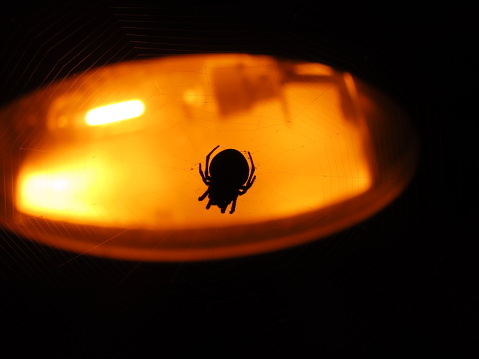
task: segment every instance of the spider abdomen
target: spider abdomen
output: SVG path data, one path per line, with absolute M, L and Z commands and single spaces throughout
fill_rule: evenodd
M 210 163 L 210 173 L 212 177 L 217 184 L 226 187 L 224 188 L 233 187 L 238 187 L 242 185 L 247 181 L 250 171 L 248 163 L 243 155 L 238 151 L 234 149 L 227 149 L 217 154 Z

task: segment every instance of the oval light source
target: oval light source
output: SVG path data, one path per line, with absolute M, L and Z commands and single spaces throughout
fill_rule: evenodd
M 169 261 L 201 260 L 246 255 L 284 248 L 320 238 L 350 226 L 374 214 L 399 195 L 412 177 L 416 163 L 417 141 L 407 120 L 392 102 L 350 75 L 321 64 L 280 61 L 271 57 L 240 54 L 178 56 L 116 64 L 48 86 L 18 100 L 0 111 L 1 166 L 4 184 L 0 194 L 5 205 L 0 208 L 0 221 L 7 228 L 25 237 L 56 247 L 82 253 L 123 259 Z M 244 195 L 237 198 L 236 212 L 223 214 L 214 204 L 208 210 L 198 198 L 208 189 L 200 176 L 200 163 L 205 166 L 206 157 L 218 145 L 220 150 L 233 149 L 254 160 L 256 180 Z
M 144 105 L 142 101 L 136 100 L 131 100 L 112 104 L 93 109 L 88 112 L 85 117 L 85 121 L 88 125 L 92 126 L 103 125 L 135 118 L 143 114 L 144 110 Z

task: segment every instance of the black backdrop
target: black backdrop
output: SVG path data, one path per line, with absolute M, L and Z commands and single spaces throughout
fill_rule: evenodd
M 474 123 L 478 120 L 477 101 L 476 21 L 471 10 L 459 5 L 416 8 L 403 3 L 371 6 L 359 2 L 352 6 L 345 3 L 324 4 L 310 1 L 272 2 L 270 6 L 252 2 L 234 2 L 217 5 L 181 1 L 132 4 L 101 1 L 87 5 L 45 2 L 35 5 L 22 1 L 9 5 L 1 15 L 1 104 L 5 103 L 55 79 L 94 66 L 147 56 L 200 52 L 250 52 L 322 62 L 347 70 L 384 90 L 406 109 L 421 139 L 421 160 L 417 175 L 405 193 L 384 210 L 363 223 L 325 239 L 296 248 L 245 258 L 194 263 L 136 263 L 81 256 L 45 247 L 0 230 L 0 352 L 12 357 L 24 354 L 53 357 L 137 357 L 153 353 L 157 357 L 181 357 L 187 354 L 219 354 L 223 357 L 380 357 L 427 356 L 443 353 L 460 357 L 478 357 L 478 244 L 474 223 L 478 214 L 478 165 Z M 128 33 L 136 30 L 149 46 L 133 44 Z

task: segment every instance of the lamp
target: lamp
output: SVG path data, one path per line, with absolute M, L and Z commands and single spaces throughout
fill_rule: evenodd
M 392 102 L 351 75 L 321 64 L 281 61 L 271 57 L 240 54 L 209 54 L 165 57 L 158 59 L 126 62 L 99 68 L 54 84 L 21 98 L 0 110 L 1 169 L 4 183 L 0 193 L 5 205 L 0 208 L 0 224 L 22 236 L 52 246 L 80 253 L 124 259 L 160 261 L 200 260 L 246 255 L 284 248 L 320 238 L 355 224 L 377 212 L 401 193 L 413 175 L 417 156 L 417 141 L 407 119 Z M 217 208 L 205 209 L 205 203 L 197 200 L 206 190 L 198 168 L 216 145 L 222 150 L 233 149 L 254 160 L 256 179 L 247 194 L 239 198 L 234 214 L 224 214 Z

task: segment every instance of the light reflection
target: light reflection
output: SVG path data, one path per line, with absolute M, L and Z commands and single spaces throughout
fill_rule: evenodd
M 86 115 L 85 120 L 88 125 L 93 126 L 108 124 L 109 123 L 122 121 L 134 118 L 139 116 L 143 114 L 145 108 L 143 102 L 136 100 L 132 100 L 108 105 L 96 108 L 89 111 Z
M 379 210 L 399 194 L 411 177 L 415 162 L 414 137 L 405 123 L 395 126 L 373 95 L 356 86 L 356 78 L 325 65 L 282 63 L 271 57 L 235 54 L 172 57 L 146 61 L 122 63 L 102 69 L 81 79 L 67 80 L 40 91 L 0 112 L 0 118 L 11 119 L 18 138 L 12 137 L 14 145 L 4 144 L 1 166 L 6 174 L 12 168 L 12 191 L 4 193 L 13 210 L 1 220 L 34 239 L 61 248 L 116 258 L 154 260 L 192 260 L 236 256 L 278 249 L 316 239 L 354 224 Z M 197 170 L 207 154 L 218 144 L 221 150 L 232 148 L 254 156 L 257 180 L 248 193 L 240 197 L 234 215 L 223 214 L 215 207 L 208 210 L 197 199 L 206 189 Z M 18 141 L 26 149 L 17 165 L 12 165 L 19 155 L 11 152 Z M 40 219 L 67 229 L 63 234 L 52 224 L 37 230 L 35 225 Z M 86 239 L 82 226 L 95 226 Z M 115 241 L 104 241 L 108 229 L 112 231 Z M 107 86 L 99 88 L 94 84 L 107 78 Z M 74 87 L 83 81 L 90 84 L 80 90 Z M 100 126 L 123 120 L 119 126 Z M 140 116 L 142 121 L 125 121 Z
M 249 102 L 247 111 L 231 112 L 226 119 L 219 114 L 199 110 L 193 117 L 184 115 L 183 105 L 164 107 L 152 113 L 148 108 L 143 114 L 144 129 L 117 136 L 106 135 L 94 141 L 81 140 L 76 142 L 53 144 L 40 156 L 30 155 L 24 162 L 19 183 L 19 190 L 24 200 L 17 206 L 23 213 L 36 214 L 40 208 L 51 219 L 103 226 L 125 226 L 129 228 L 165 228 L 165 220 L 157 220 L 160 213 L 171 228 L 195 228 L 207 226 L 232 226 L 285 217 L 332 205 L 356 196 L 368 190 L 372 182 L 368 161 L 357 125 L 343 116 L 339 88 L 332 83 L 293 83 L 283 84 L 282 97 L 287 99 L 291 121 L 283 121 L 279 112 L 283 110 L 280 97 L 262 99 L 252 107 Z M 257 166 L 257 180 L 246 196 L 239 197 L 237 211 L 232 215 L 225 216 L 214 210 L 207 211 L 195 200 L 205 189 L 198 171 L 199 163 L 205 161 L 206 154 L 219 143 L 220 149 L 233 148 L 243 152 L 251 151 Z M 34 182 L 24 180 L 32 173 L 51 173 L 50 182 L 68 177 L 68 186 L 62 193 L 62 198 L 49 203 L 50 191 L 35 194 Z M 133 102 L 129 101 L 94 109 L 88 113 L 96 116 L 101 113 L 112 115 Z M 199 90 L 185 86 L 185 104 L 197 110 Z M 93 128 L 84 127 L 75 129 L 80 139 L 87 139 Z M 169 118 L 169 125 L 164 128 L 156 128 L 159 119 Z M 176 87 L 181 86 L 180 78 L 176 76 Z
M 84 214 L 89 212 L 88 193 L 92 186 L 95 173 L 91 169 L 83 168 L 76 171 L 60 170 L 54 167 L 52 172 L 37 173 L 33 171 L 20 175 L 19 198 L 17 205 L 20 210 L 25 211 L 33 215 L 38 215 L 64 219 L 74 216 L 80 219 Z

